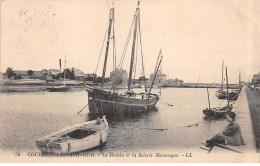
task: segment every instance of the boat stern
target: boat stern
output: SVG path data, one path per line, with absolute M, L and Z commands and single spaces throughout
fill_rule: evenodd
M 62 153 L 66 153 L 70 152 L 70 146 L 68 143 L 67 145 L 59 143 L 52 142 L 41 140 L 36 140 L 36 145 L 39 150 L 44 153 L 55 153 L 59 154 Z

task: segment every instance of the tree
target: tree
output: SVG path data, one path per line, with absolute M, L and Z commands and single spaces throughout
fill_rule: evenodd
M 19 74 L 14 74 L 15 76 L 14 80 L 15 79 L 22 79 L 22 76 Z
M 15 74 L 11 67 L 8 67 L 6 70 L 6 72 L 8 76 L 9 80 L 12 76 L 16 75 Z
M 33 75 L 34 71 L 30 70 L 28 70 L 27 73 L 30 77 Z

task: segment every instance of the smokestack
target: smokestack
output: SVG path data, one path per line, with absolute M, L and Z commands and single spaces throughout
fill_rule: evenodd
M 61 74 L 61 59 L 59 59 L 59 70 Z

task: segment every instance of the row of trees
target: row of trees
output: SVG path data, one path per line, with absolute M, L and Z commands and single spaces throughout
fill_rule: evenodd
M 22 76 L 21 75 L 14 72 L 12 68 L 8 67 L 6 70 L 6 74 L 7 73 L 9 79 L 12 77 L 14 77 L 14 79 L 22 79 Z M 29 70 L 28 69 L 27 74 L 30 76 L 32 76 L 34 72 L 35 71 Z
M 6 70 L 7 75 L 9 79 L 13 77 L 15 79 L 22 79 L 22 78 L 21 74 L 17 73 L 15 73 L 11 67 L 8 67 Z M 34 71 L 30 70 L 28 70 L 27 73 L 30 77 L 34 74 Z

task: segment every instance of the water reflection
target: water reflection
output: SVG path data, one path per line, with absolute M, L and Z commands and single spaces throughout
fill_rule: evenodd
M 128 114 L 118 114 L 114 113 L 110 114 L 105 114 L 106 118 L 108 122 L 116 122 L 127 121 L 132 120 L 133 122 L 137 122 L 137 121 L 150 115 L 153 114 L 153 113 L 158 111 L 158 109 L 156 107 L 152 109 L 147 111 L 135 113 L 132 112 Z M 94 114 L 88 113 L 86 116 L 86 121 L 90 121 L 98 118 L 102 118 L 103 116 L 103 114 Z

